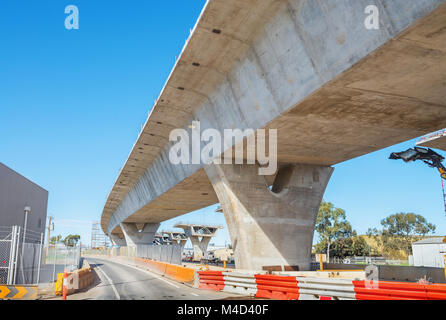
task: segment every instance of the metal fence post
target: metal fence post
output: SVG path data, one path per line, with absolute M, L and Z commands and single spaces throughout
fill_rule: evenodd
M 64 265 L 64 269 L 66 272 L 67 260 L 67 256 L 69 253 L 69 251 L 67 249 L 66 244 L 64 249 L 65 253 Z
M 83 243 L 79 242 L 79 247 L 77 261 L 77 266 L 78 268 L 82 268 L 81 264 L 80 266 L 81 260 L 81 250 L 82 244 Z
M 15 286 L 16 282 L 17 272 L 18 265 L 18 261 L 19 249 L 20 239 L 21 227 L 19 226 L 18 225 L 16 229 L 17 231 L 16 236 L 15 247 L 14 268 L 13 283 Z
M 11 239 L 9 249 L 10 251 L 8 268 L 7 281 L 7 285 L 12 285 L 13 280 L 14 266 L 15 251 L 16 231 L 17 226 L 13 226 L 11 232 Z
M 54 254 L 53 269 L 53 275 L 52 279 L 54 282 L 55 278 L 56 267 L 57 255 L 57 244 L 55 244 L 54 247 Z
M 40 280 L 41 264 L 42 257 L 43 245 L 43 238 L 44 234 L 42 232 L 41 234 L 40 246 L 39 259 L 38 269 L 37 278 L 37 285 L 39 284 Z

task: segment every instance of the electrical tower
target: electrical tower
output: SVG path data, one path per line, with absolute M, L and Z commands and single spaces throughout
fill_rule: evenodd
M 107 248 L 111 246 L 110 244 L 109 237 L 103 233 L 99 222 L 93 222 L 92 226 L 91 239 L 91 247 L 92 249 L 99 248 Z

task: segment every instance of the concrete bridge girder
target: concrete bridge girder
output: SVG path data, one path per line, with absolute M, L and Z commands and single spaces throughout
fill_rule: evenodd
M 121 223 L 120 225 L 124 235 L 127 246 L 147 245 L 152 243 L 154 239 L 156 233 L 161 223 L 148 223 L 144 224 L 141 230 L 138 229 L 135 223 Z
M 294 164 L 283 167 L 279 170 L 271 191 L 263 176 L 258 176 L 258 165 L 217 165 L 213 164 L 206 167 L 206 171 L 212 183 L 219 200 L 225 216 L 233 246 L 236 268 L 260 270 L 266 266 L 298 266 L 300 270 L 310 270 L 311 253 L 314 228 L 320 204 L 327 185 L 334 169 L 331 167 Z

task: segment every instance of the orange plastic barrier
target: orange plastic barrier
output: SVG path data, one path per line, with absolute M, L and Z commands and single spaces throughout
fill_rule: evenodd
M 255 275 L 257 287 L 256 297 L 262 298 L 266 298 L 280 300 L 299 300 L 299 293 L 298 282 L 295 277 L 282 276 L 272 275 Z
M 176 281 L 181 282 L 192 283 L 194 280 L 194 276 L 195 270 L 193 269 L 180 266 L 178 266 L 167 264 L 166 269 L 165 276 Z
M 148 259 L 139 258 L 135 258 L 135 263 L 152 271 L 161 275 L 164 275 L 166 271 L 167 265 L 166 263 L 155 261 Z
M 219 271 L 200 271 L 198 272 L 199 278 L 199 288 L 208 290 L 219 291 L 223 290 L 225 286 L 223 272 Z
M 415 283 L 396 282 L 380 281 L 376 282 L 376 286 L 366 287 L 366 281 L 353 281 L 355 291 L 357 300 L 446 300 L 446 285 L 442 284 L 437 284 L 427 285 Z
M 426 285 L 426 291 L 427 299 L 430 300 L 446 300 L 446 284 L 432 284 L 430 285 Z
M 135 258 L 135 263 L 140 266 L 146 268 L 151 271 L 169 278 L 178 282 L 191 283 L 194 281 L 194 275 L 195 269 L 187 268 L 162 262 L 155 261 L 148 259 L 139 258 Z

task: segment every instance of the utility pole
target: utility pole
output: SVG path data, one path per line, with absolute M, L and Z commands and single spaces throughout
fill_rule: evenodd
M 52 230 L 54 230 L 54 225 L 53 221 L 54 217 L 50 216 L 49 215 L 49 219 L 47 229 L 47 240 L 46 251 L 48 255 L 48 253 L 50 241 L 50 235 Z

